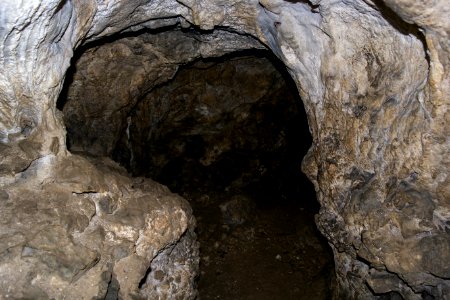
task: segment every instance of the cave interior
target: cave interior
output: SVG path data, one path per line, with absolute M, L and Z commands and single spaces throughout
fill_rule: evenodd
M 187 299 L 223 297 L 257 299 L 450 299 L 450 189 L 449 162 L 450 29 L 448 0 L 423 1 L 403 0 L 292 0 L 226 1 L 222 0 L 100 1 L 43 0 L 27 1 L 3 0 L 0 5 L 0 256 L 0 299 Z
M 56 107 L 64 113 L 68 150 L 79 155 L 109 157 L 121 165 L 132 177 L 147 177 L 162 183 L 189 201 L 197 221 L 197 234 L 200 245 L 200 275 L 197 281 L 201 299 L 330 299 L 334 276 L 334 266 L 331 249 L 315 226 L 314 215 L 320 211 L 313 185 L 301 170 L 301 163 L 312 142 L 305 110 L 296 86 L 286 68 L 271 51 L 263 47 L 245 49 L 201 57 L 191 49 L 187 59 L 171 62 L 174 72 L 156 84 L 153 73 L 139 84 L 147 87 L 136 99 L 112 111 L 104 108 L 105 102 L 120 102 L 103 89 L 90 94 L 89 89 L 124 79 L 121 73 L 123 53 L 101 58 L 103 63 L 96 72 L 109 73 L 94 80 L 86 79 L 86 70 L 95 63 L 97 53 L 104 54 L 103 48 L 110 48 L 110 54 L 122 44 L 132 44 L 132 52 L 126 59 L 142 60 L 144 43 L 186 43 L 212 32 L 174 26 L 163 29 L 120 34 L 85 45 L 76 52 Z M 109 124 L 119 124 L 111 140 Z M 81 60 L 85 52 L 91 56 L 88 60 Z M 130 87 L 125 84 L 118 87 L 124 89 Z M 180 36 L 184 37 L 181 42 L 175 39 Z M 119 97 L 124 93 L 120 91 L 115 94 Z

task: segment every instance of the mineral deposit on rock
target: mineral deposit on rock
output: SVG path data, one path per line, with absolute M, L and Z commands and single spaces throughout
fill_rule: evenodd
M 449 175 L 450 23 L 450 5 L 447 0 L 425 1 L 401 0 L 315 0 L 307 1 L 275 0 L 196 0 L 138 1 L 2 0 L 0 4 L 0 248 L 0 293 L 3 298 L 61 299 L 132 298 L 190 299 L 196 296 L 194 279 L 197 271 L 198 253 L 194 231 L 195 223 L 188 202 L 149 179 L 130 178 L 119 166 L 105 158 L 87 158 L 91 155 L 110 155 L 127 121 L 130 110 L 149 90 L 171 78 L 179 66 L 199 57 L 210 57 L 245 49 L 267 48 L 285 64 L 296 83 L 307 113 L 314 143 L 303 163 L 303 169 L 315 186 L 321 207 L 316 223 L 333 248 L 337 277 L 336 299 L 372 299 L 401 296 L 405 299 L 450 299 L 450 179 Z M 81 157 L 67 151 L 65 125 L 57 104 L 74 51 L 89 48 L 77 61 L 90 67 L 73 77 L 73 86 L 88 83 L 78 96 L 81 106 L 65 111 L 71 123 L 78 119 L 80 137 L 71 149 L 84 152 Z M 157 29 L 180 43 L 163 44 L 165 40 L 146 43 L 146 39 Z M 105 133 L 96 140 L 89 135 L 90 127 Z M 93 43 L 107 44 L 95 53 Z M 129 38 L 108 45 L 120 36 Z

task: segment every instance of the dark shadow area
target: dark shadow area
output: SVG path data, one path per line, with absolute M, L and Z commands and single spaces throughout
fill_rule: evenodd
M 219 192 L 236 188 L 241 192 L 249 193 L 261 199 L 260 204 L 272 204 L 276 202 L 297 202 L 301 199 L 306 199 L 303 204 L 312 212 L 318 212 L 319 207 L 312 184 L 300 170 L 301 161 L 311 145 L 312 140 L 307 121 L 307 117 L 295 84 L 282 63 L 267 51 L 254 49 L 236 52 L 217 58 L 204 59 L 184 65 L 176 76 L 170 81 L 152 90 L 135 108 L 131 115 L 131 120 L 142 119 L 142 114 L 152 114 L 149 108 L 160 111 L 157 122 L 153 121 L 151 125 L 138 122 L 132 124 L 129 129 L 131 133 L 131 142 L 135 146 L 131 153 L 124 133 L 113 154 L 113 158 L 124 166 L 135 176 L 144 176 L 153 178 L 166 185 L 176 192 L 182 194 L 191 190 L 200 190 L 205 188 Z M 190 101 L 197 105 L 201 104 L 201 100 L 194 89 L 179 90 L 190 84 L 198 88 L 192 81 L 192 74 L 202 73 L 206 74 L 195 79 L 205 86 L 222 85 L 214 96 L 222 98 L 216 102 L 228 101 L 224 96 L 234 97 L 233 93 L 222 90 L 233 90 L 237 93 L 245 93 L 245 97 L 262 97 L 258 99 L 239 99 L 229 104 L 212 103 L 211 108 L 220 111 L 210 120 L 197 113 L 198 109 L 192 107 Z M 257 77 L 262 75 L 250 73 L 256 66 L 239 65 L 241 61 L 260 60 L 265 67 L 270 66 L 270 73 L 266 77 L 275 76 L 266 80 L 267 93 L 263 96 L 251 94 L 261 90 Z M 228 72 L 226 64 L 231 61 L 235 61 L 235 69 L 248 68 L 248 71 L 238 71 L 237 79 L 224 79 L 223 74 Z M 219 152 L 210 162 L 204 162 L 212 148 Z M 231 142 L 224 146 L 214 144 L 225 140 Z M 170 116 L 169 110 L 184 112 Z M 244 120 L 238 117 L 239 113 L 247 115 Z M 154 131 L 153 137 L 148 138 L 148 131 Z M 133 154 L 135 162 L 129 163 Z M 243 91 L 245 83 L 248 91 Z M 282 200 L 273 201 L 280 196 Z M 217 74 L 216 79 L 211 73 Z
M 312 142 L 305 111 L 296 86 L 283 64 L 271 52 L 260 50 L 245 50 L 218 58 L 198 60 L 180 67 L 174 78 L 153 88 L 134 105 L 124 121 L 127 125 L 119 137 L 111 156 L 133 175 L 149 177 L 167 186 L 187 199 L 191 204 L 198 223 L 197 232 L 201 247 L 201 262 L 198 286 L 201 299 L 329 299 L 334 281 L 334 263 L 330 247 L 315 227 L 314 216 L 319 209 L 313 185 L 301 171 L 301 162 Z M 73 73 L 77 71 L 73 66 L 67 76 L 64 89 L 57 106 L 62 110 L 67 103 L 67 90 L 73 82 Z M 88 46 L 101 47 L 102 43 L 114 43 L 110 38 Z M 67 128 L 69 134 L 78 128 Z M 82 56 L 80 51 L 73 62 Z M 68 142 L 69 151 L 71 143 L 69 135 Z
M 171 81 L 151 91 L 136 107 L 132 115 L 127 140 L 120 143 L 113 154 L 115 159 L 128 167 L 134 176 L 147 176 L 164 184 L 190 201 L 198 222 L 198 236 L 201 246 L 201 275 L 199 279 L 199 291 L 201 299 L 329 299 L 333 276 L 332 254 L 325 240 L 316 229 L 313 219 L 319 208 L 313 185 L 300 170 L 301 162 L 312 142 L 304 109 L 295 84 L 281 63 L 266 51 L 251 50 L 232 54 L 220 58 L 197 61 L 184 66 Z M 156 111 L 160 112 L 153 118 L 148 116 Z M 129 144 L 135 145 L 131 154 Z

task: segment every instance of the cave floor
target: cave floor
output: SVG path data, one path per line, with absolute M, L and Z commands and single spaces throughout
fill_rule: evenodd
M 219 194 L 200 194 L 194 195 L 183 195 L 191 201 L 198 224 L 197 231 L 201 253 L 200 274 L 198 283 L 199 299 L 310 299 L 330 299 L 333 280 L 334 269 L 332 254 L 325 240 L 318 231 L 314 223 L 314 213 L 294 202 L 285 201 L 281 204 L 269 203 L 255 206 L 250 214 L 245 217 L 246 221 L 242 224 L 236 225 L 225 224 L 222 214 L 218 204 L 223 202 L 227 195 Z

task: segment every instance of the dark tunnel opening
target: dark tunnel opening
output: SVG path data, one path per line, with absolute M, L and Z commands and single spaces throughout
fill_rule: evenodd
M 138 97 L 137 101 L 127 104 L 126 112 L 116 113 L 117 118 L 123 118 L 117 137 L 109 151 L 99 151 L 91 149 L 102 149 L 101 135 L 108 134 L 100 123 L 105 122 L 100 108 L 90 122 L 80 111 L 90 110 L 77 102 L 77 90 L 87 89 L 88 85 L 77 83 L 76 72 L 83 72 L 83 66 L 78 66 L 69 73 L 57 107 L 64 111 L 64 119 L 67 129 L 67 144 L 70 151 L 99 156 L 107 155 L 126 168 L 131 175 L 151 178 L 165 185 L 188 200 L 193 208 L 198 224 L 197 233 L 201 249 L 200 275 L 198 281 L 199 294 L 202 299 L 330 299 L 333 282 L 334 265 L 331 250 L 314 225 L 314 216 L 319 209 L 313 185 L 300 170 L 301 161 L 312 143 L 305 111 L 296 86 L 283 64 L 267 50 L 252 49 L 240 51 L 214 58 L 196 59 L 181 65 L 170 79 L 153 86 Z M 89 134 L 84 134 L 80 124 L 89 124 Z M 100 42 L 94 47 L 103 47 Z M 85 92 L 78 92 L 85 97 Z
M 139 102 L 128 117 L 130 121 L 112 153 L 112 158 L 126 168 L 134 176 L 145 176 L 155 179 L 181 194 L 204 189 L 220 191 L 235 189 L 254 195 L 268 203 L 280 197 L 281 202 L 299 201 L 312 212 L 317 212 L 319 208 L 313 185 L 300 170 L 301 161 L 312 144 L 306 114 L 294 82 L 278 59 L 265 50 L 246 50 L 216 58 L 197 60 L 181 67 L 173 79 L 155 88 Z M 257 72 L 251 73 L 261 67 L 260 73 L 269 69 L 271 73 L 264 80 L 264 95 L 257 95 L 258 83 Z M 159 112 L 155 118 L 151 110 Z M 228 77 L 231 71 L 234 77 Z M 179 111 L 171 115 L 171 111 Z

